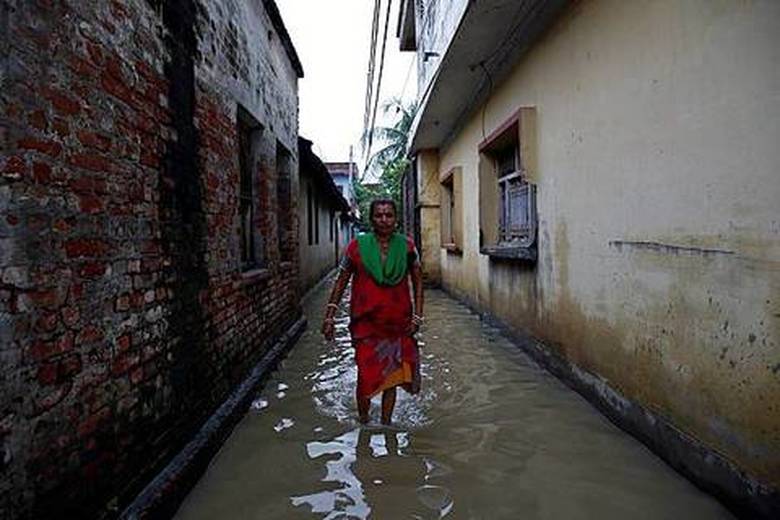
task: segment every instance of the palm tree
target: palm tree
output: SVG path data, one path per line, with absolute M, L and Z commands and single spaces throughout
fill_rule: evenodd
M 400 98 L 395 97 L 383 102 L 382 109 L 383 113 L 387 114 L 394 109 L 396 115 L 401 114 L 391 127 L 378 126 L 368 130 L 363 134 L 362 143 L 364 149 L 369 146 L 375 141 L 382 143 L 383 147 L 371 155 L 366 165 L 366 172 L 377 169 L 384 170 L 389 164 L 396 164 L 405 159 L 410 130 L 417 108 L 415 100 L 406 105 Z
M 366 175 L 361 180 L 354 179 L 354 190 L 360 211 L 362 224 L 366 228 L 371 228 L 368 219 L 368 208 L 371 200 L 378 198 L 389 198 L 395 201 L 400 211 L 401 207 L 401 178 L 409 163 L 406 154 L 409 135 L 416 111 L 416 101 L 405 105 L 400 98 L 391 98 L 383 103 L 382 108 L 384 114 L 388 114 L 393 108 L 398 117 L 391 127 L 379 126 L 365 132 L 361 141 L 364 149 L 370 146 L 373 140 L 379 142 L 382 146 L 379 150 L 370 156 L 365 168 Z M 370 177 L 376 182 L 368 183 L 364 182 Z

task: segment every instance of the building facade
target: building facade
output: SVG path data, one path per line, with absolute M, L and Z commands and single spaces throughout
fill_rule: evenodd
M 328 162 L 324 163 L 334 182 L 341 193 L 348 203 L 349 206 L 353 211 L 356 207 L 356 200 L 353 186 L 352 185 L 354 179 L 359 179 L 359 171 L 355 162 Z
M 359 209 L 353 183 L 361 177 L 356 163 L 350 161 L 348 162 L 332 162 L 324 163 L 338 189 L 345 199 L 349 207 L 349 219 L 345 214 L 344 219 L 345 227 L 341 235 L 342 244 L 343 248 L 358 232 L 357 219 L 359 215 Z
M 686 475 L 736 509 L 768 517 L 777 514 L 780 479 L 780 266 L 780 147 L 780 3 L 769 1 L 743 2 L 676 1 L 628 2 L 610 0 L 453 2 L 405 0 L 398 29 L 402 48 L 418 52 L 420 107 L 411 138 L 415 167 L 407 173 L 407 205 L 414 206 L 426 272 L 447 290 L 498 319 L 524 339 L 535 356 Z
M 328 273 L 335 268 L 353 234 L 351 207 L 326 166 L 312 150 L 312 142 L 299 137 L 299 147 L 301 188 L 298 209 L 299 221 L 301 225 L 299 240 L 300 264 L 300 281 L 302 293 L 312 287 Z
M 298 316 L 298 144 L 298 80 L 304 72 L 273 0 L 204 2 L 123 0 L 108 2 L 3 2 L 0 6 L 3 82 L 0 98 L 0 132 L 4 143 L 0 163 L 0 335 L 3 377 L 0 381 L 0 445 L 2 449 L 0 508 L 8 517 L 83 518 L 115 515 L 179 449 Z

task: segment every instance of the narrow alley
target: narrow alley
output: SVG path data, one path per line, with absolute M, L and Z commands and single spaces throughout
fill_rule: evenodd
M 711 519 L 732 517 L 713 497 L 706 495 L 649 452 L 642 444 L 620 431 L 579 396 L 540 368 L 495 328 L 480 321 L 477 315 L 439 290 L 427 291 L 429 323 L 422 334 L 423 390 L 413 398 L 400 391 L 393 427 L 378 426 L 378 399 L 373 400 L 372 425 L 359 427 L 354 410 L 355 367 L 347 329 L 347 311 L 342 305 L 336 342 L 328 344 L 318 330 L 329 284 L 314 291 L 304 307 L 310 325 L 279 369 L 269 378 L 250 409 L 178 512 L 178 519 L 397 518 L 554 518 Z
M 780 78 L 780 0 L 338 0 L 0 0 L 0 520 L 280 519 L 301 518 L 671 519 L 711 518 L 780 519 Z M 350 281 L 355 284 L 355 301 L 335 303 Z

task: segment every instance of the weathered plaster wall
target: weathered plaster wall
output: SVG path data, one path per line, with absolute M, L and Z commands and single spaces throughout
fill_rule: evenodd
M 331 211 L 335 211 L 334 226 L 341 221 L 337 203 L 324 194 L 324 190 L 304 169 L 301 173 L 301 196 L 298 206 L 299 220 L 302 224 L 299 239 L 300 269 L 300 281 L 302 293 L 316 284 L 323 276 L 336 267 L 338 259 L 343 252 L 346 244 L 344 234 L 347 230 L 339 229 L 338 244 L 337 248 L 335 229 L 332 239 L 330 233 L 330 219 Z M 317 201 L 315 217 L 318 221 L 319 229 L 319 240 L 309 244 L 308 237 L 308 201 L 309 185 Z
M 417 179 L 418 207 L 420 216 L 421 252 L 421 257 L 424 267 L 424 281 L 436 284 L 441 282 L 440 251 L 441 240 L 440 223 L 440 197 L 439 174 L 439 163 L 438 150 L 424 150 L 417 154 Z
M 764 482 L 780 485 L 780 152 L 780 4 L 772 1 L 660 1 L 648 3 L 592 0 L 576 3 L 562 16 L 440 154 L 440 173 L 457 166 L 463 167 L 465 249 L 462 257 L 442 253 L 441 266 L 444 285 L 517 327 L 532 332 L 580 367 L 604 377 L 608 384 L 693 435 Z M 478 253 L 477 145 L 520 106 L 537 107 L 538 157 L 539 263 L 535 266 L 496 262 Z
M 3 85 L 0 91 L 0 300 L 2 377 L 0 381 L 0 508 L 6 517 L 85 518 L 113 514 L 163 465 L 242 378 L 297 314 L 297 241 L 282 245 L 296 251 L 292 262 L 279 263 L 279 243 L 264 241 L 264 268 L 248 275 L 239 268 L 237 104 L 241 105 L 262 125 L 254 145 L 258 237 L 276 237 L 280 222 L 297 238 L 295 214 L 279 215 L 275 191 L 277 141 L 295 152 L 297 135 L 297 75 L 261 2 L 172 0 L 165 2 L 137 0 L 32 2 L 0 1 Z M 292 197 L 297 197 L 297 178 L 292 178 Z M 297 173 L 297 157 L 293 151 L 291 171 Z

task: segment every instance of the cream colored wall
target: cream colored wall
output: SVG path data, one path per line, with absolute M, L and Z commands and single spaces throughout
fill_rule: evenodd
M 594 0 L 580 2 L 567 11 L 439 156 L 439 172 L 463 167 L 464 221 L 464 256 L 441 253 L 442 283 L 515 325 L 543 339 L 580 367 L 601 375 L 618 391 L 666 417 L 761 479 L 780 485 L 780 60 L 780 1 L 704 0 L 637 2 Z M 521 106 L 537 107 L 539 255 L 538 265 L 494 263 L 478 252 L 477 144 L 489 133 Z
M 440 257 L 441 234 L 440 227 L 440 195 L 439 172 L 439 159 L 437 150 L 425 150 L 418 153 L 417 159 L 418 201 L 420 208 L 421 259 L 424 266 L 424 281 L 436 284 L 441 282 Z

